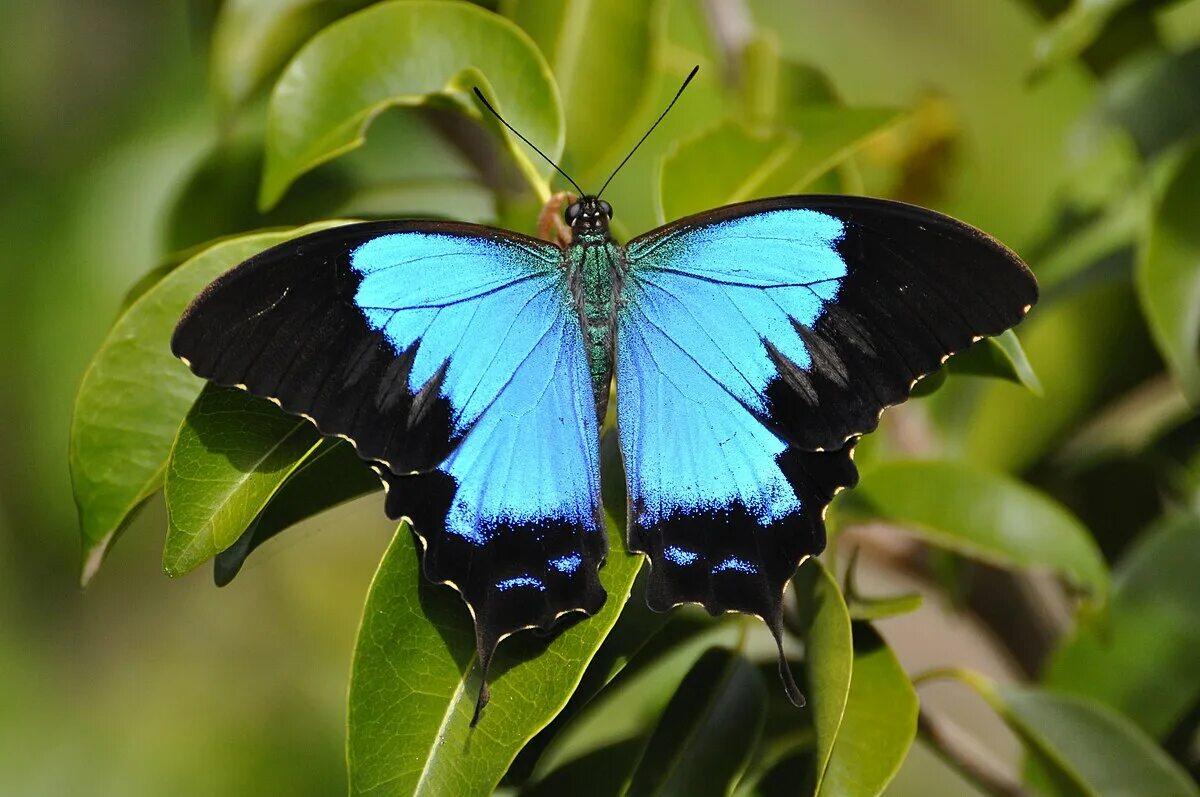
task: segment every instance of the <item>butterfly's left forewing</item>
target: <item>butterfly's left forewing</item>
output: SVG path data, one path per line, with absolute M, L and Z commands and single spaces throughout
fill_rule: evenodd
M 856 436 L 874 429 L 883 408 L 906 399 L 915 381 L 979 336 L 998 334 L 1017 322 L 1036 299 L 1036 285 L 1022 263 L 1003 247 L 969 227 L 935 213 L 888 201 L 841 197 L 784 197 L 722 208 L 668 225 L 630 242 L 618 321 L 616 370 L 619 431 L 629 490 L 631 547 L 651 556 L 650 600 L 655 609 L 695 601 L 713 612 L 734 610 L 761 615 L 779 635 L 782 591 L 800 561 L 825 547 L 824 509 L 838 489 L 857 480 L 850 453 Z
M 598 610 L 605 598 L 597 574 L 607 548 L 599 506 L 599 436 L 579 318 L 571 302 L 559 248 L 534 239 L 470 225 L 399 221 L 348 225 L 289 242 L 249 260 L 208 287 L 180 321 L 171 346 L 201 376 L 275 400 L 284 410 L 311 418 L 323 432 L 351 438 L 360 456 L 374 464 L 388 488 L 387 509 L 392 517 L 409 516 L 424 545 L 424 570 L 430 579 L 455 585 L 473 609 L 480 656 L 486 663 L 500 637 L 526 626 L 549 628 L 562 613 Z

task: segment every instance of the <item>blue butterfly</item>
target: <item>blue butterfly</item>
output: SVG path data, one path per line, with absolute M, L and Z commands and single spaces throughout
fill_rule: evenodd
M 676 221 L 620 245 L 610 236 L 611 205 L 582 192 L 563 214 L 569 237 L 564 246 L 498 229 L 440 221 L 402 220 L 351 224 L 295 239 L 252 258 L 215 281 L 190 306 L 175 331 L 171 349 L 199 375 L 222 385 L 237 385 L 315 423 L 323 433 L 348 438 L 384 480 L 388 516 L 408 519 L 423 545 L 426 577 L 458 588 L 473 613 L 483 681 L 478 708 L 487 701 L 486 672 L 499 640 L 521 628 L 551 628 L 565 613 L 598 611 L 606 599 L 597 575 L 607 551 L 601 504 L 600 433 L 615 375 L 617 428 L 628 485 L 628 546 L 651 560 L 647 600 L 656 611 L 693 601 L 716 613 L 734 610 L 760 616 L 781 641 L 783 590 L 800 563 L 825 547 L 824 510 L 836 492 L 857 482 L 851 452 L 858 437 L 874 429 L 884 408 L 906 400 L 915 381 L 982 336 L 999 334 L 1020 321 L 1037 299 L 1037 282 L 1016 255 L 980 231 L 930 210 L 879 199 L 838 196 L 789 196 L 730 205 Z M 802 703 L 779 645 L 781 674 L 793 702 Z

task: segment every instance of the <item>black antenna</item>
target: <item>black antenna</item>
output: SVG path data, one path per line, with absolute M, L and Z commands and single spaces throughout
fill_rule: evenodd
M 581 197 L 585 193 L 579 186 L 567 173 L 537 147 L 514 128 L 495 110 L 476 85 L 474 92 L 479 101 L 510 131 L 530 147 L 553 167 L 574 186 Z
M 699 65 L 695 65 L 689 73 L 674 97 L 665 109 L 628 154 L 621 162 L 605 182 L 596 196 L 597 200 L 611 181 L 658 125 L 662 121 L 699 70 Z

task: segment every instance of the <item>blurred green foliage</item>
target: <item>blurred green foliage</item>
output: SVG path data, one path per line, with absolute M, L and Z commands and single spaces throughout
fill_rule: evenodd
M 0 48 L 0 225 L 5 243 L 0 279 L 0 411 L 8 421 L 0 456 L 0 794 L 335 794 L 548 794 L 991 794 L 1021 783 L 1041 794 L 1195 794 L 1200 754 L 1200 421 L 1200 1 L 981 0 L 977 2 L 614 0 L 512 0 L 473 4 L 419 0 L 115 1 L 104 4 L 6 2 L 5 47 Z M 608 190 L 622 237 L 717 203 L 800 190 L 866 193 L 920 202 L 984 228 L 1020 252 L 1039 276 L 1044 298 L 1017 334 L 959 356 L 859 447 L 863 483 L 830 508 L 831 549 L 796 577 L 787 651 L 805 677 L 810 709 L 791 710 L 775 682 L 770 642 L 752 621 L 652 615 L 613 522 L 605 610 L 548 641 L 521 634 L 500 648 L 490 712 L 474 737 L 466 732 L 474 691 L 469 617 L 456 595 L 418 580 L 411 535 L 384 522 L 378 497 L 345 446 L 319 441 L 268 404 L 204 387 L 168 355 L 167 336 L 183 305 L 214 275 L 305 225 L 356 217 L 443 216 L 533 232 L 540 203 L 561 185 L 534 154 L 481 114 L 467 92 L 477 82 L 512 122 L 587 187 L 598 187 L 664 106 L 694 63 L 702 70 L 682 101 Z M 946 727 L 926 684 L 944 678 L 976 692 L 1027 753 L 983 770 Z M 936 638 L 950 611 L 985 629 L 1003 684 L 953 659 L 926 673 L 894 628 Z M 896 593 L 858 573 L 851 547 L 935 601 Z M 246 571 L 222 593 L 200 575 L 168 581 L 214 558 L 221 584 Z M 623 519 L 622 496 L 605 494 L 610 517 Z

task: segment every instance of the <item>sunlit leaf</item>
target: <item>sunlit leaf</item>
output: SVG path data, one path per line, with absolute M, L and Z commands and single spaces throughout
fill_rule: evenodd
M 700 70 L 678 103 L 640 147 L 628 164 L 613 180 L 605 195 L 614 208 L 614 226 L 619 238 L 625 240 L 661 224 L 657 162 L 675 141 L 693 136 L 739 110 L 740 104 L 726 83 L 723 54 L 715 37 L 705 5 L 691 0 L 658 0 L 662 19 L 653 24 L 662 31 L 663 41 L 652 46 L 654 63 L 647 76 L 648 90 L 622 130 L 612 138 L 609 152 L 590 164 L 582 164 L 582 174 L 572 175 L 584 186 L 599 186 L 607 179 L 614 165 L 626 156 L 667 106 L 692 68 L 698 65 Z
M 1037 396 L 1043 395 L 1044 390 L 1025 353 L 1014 331 L 1010 329 L 998 336 L 986 338 L 977 342 L 965 351 L 955 355 L 947 362 L 949 372 L 967 375 L 996 377 L 1020 384 Z
M 1161 738 L 1171 731 L 1200 696 L 1200 680 L 1196 676 L 1196 664 L 1200 659 L 1200 578 L 1200 519 L 1184 516 L 1150 530 L 1123 558 L 1114 570 L 1112 595 L 1107 622 L 1100 628 L 1082 627 L 1053 656 L 1044 678 L 1046 685 L 1058 690 L 1087 696 L 1121 711 L 1154 737 Z
M 171 446 L 182 420 L 204 384 L 170 354 L 169 337 L 183 310 L 199 291 L 220 274 L 259 251 L 296 236 L 335 225 L 332 221 L 291 231 L 249 235 L 217 244 L 180 265 L 142 294 L 119 317 L 91 363 L 78 392 L 72 423 L 70 461 L 76 502 L 79 509 L 84 552 L 83 578 L 85 582 L 95 573 L 121 525 L 143 500 L 158 490 Z
M 818 795 L 822 797 L 874 797 L 881 794 L 900 768 L 915 737 L 919 702 L 911 681 L 891 650 L 870 624 L 856 621 L 853 626 L 853 673 L 842 723 Z
M 362 145 L 373 118 L 389 107 L 422 105 L 433 102 L 450 103 L 496 129 L 508 145 L 519 170 L 542 197 L 549 195 L 546 177 L 553 168 L 482 112 L 470 90 L 477 83 L 507 120 L 552 158 L 558 158 L 563 146 L 563 120 L 557 93 L 546 62 L 527 36 L 510 21 L 472 5 L 421 0 L 396 0 L 375 5 L 328 26 L 305 45 L 284 71 L 272 92 L 268 116 L 265 169 L 258 203 L 266 209 L 274 205 L 297 178 L 318 165 Z
M 1157 8 L 1154 19 L 1156 29 L 1164 44 L 1174 50 L 1180 50 L 1200 40 L 1200 5 L 1194 0 L 1181 0 L 1183 1 L 1169 3 L 1164 7 Z
M 866 194 L 895 195 L 896 190 L 974 224 L 1019 251 L 1045 231 L 1047 219 L 1059 210 L 1061 181 L 1069 166 L 1063 144 L 1093 94 L 1094 84 L 1082 70 L 1061 70 L 1031 92 L 1024 82 L 1039 21 L 1024 3 L 999 0 L 952 4 L 939 0 L 907 0 L 903 3 L 838 3 L 835 13 L 821 0 L 747 0 L 757 27 L 777 35 L 783 57 L 814 65 L 833 78 L 843 102 L 851 106 L 900 103 L 926 98 L 953 113 L 952 128 L 934 118 L 902 173 L 872 171 L 869 161 L 888 156 L 882 145 L 863 155 Z M 1040 371 L 1046 367 L 1035 357 Z
M 625 793 L 637 797 L 656 795 L 685 797 L 711 795 L 722 797 L 731 792 L 737 779 L 744 770 L 761 732 L 766 712 L 766 688 L 754 667 L 738 653 L 714 648 L 703 655 L 689 672 L 672 698 L 650 739 Z
M 1134 0 L 1073 0 L 1072 5 L 1054 20 L 1048 30 L 1041 35 L 1036 43 L 1034 55 L 1037 72 L 1044 72 L 1080 54 L 1098 37 L 1111 17 L 1124 7 L 1131 4 Z
M 491 700 L 477 728 L 469 729 L 479 683 L 474 660 L 475 642 L 471 619 L 459 596 L 452 589 L 424 582 L 412 533 L 403 524 L 379 567 L 367 600 L 351 673 L 348 755 L 352 794 L 386 795 L 491 793 L 521 748 L 564 707 L 591 659 L 619 616 L 642 560 L 626 553 L 621 535 L 609 521 L 609 555 L 600 576 L 609 598 L 597 616 L 580 620 L 550 640 L 524 632 L 503 642 L 492 665 Z
M 495 196 L 471 163 L 437 131 L 435 124 L 419 108 L 392 108 L 373 120 L 370 137 L 362 147 L 301 176 L 281 202 L 265 213 L 259 213 L 256 199 L 263 162 L 261 130 L 250 127 L 219 142 L 188 177 L 169 213 L 169 242 L 174 249 L 249 229 L 289 226 L 318 217 L 437 217 L 485 224 L 496 220 Z
M 996 684 L 977 674 L 962 671 L 953 674 L 980 694 L 1034 754 L 1033 773 L 1041 792 L 1056 795 L 1085 795 L 1089 797 L 1196 797 L 1200 792 L 1182 768 L 1129 720 L 1103 705 L 1090 699 L 1031 687 Z
M 533 37 L 552 68 L 563 104 L 568 145 L 564 154 L 566 171 L 571 174 L 596 167 L 614 168 L 620 155 L 612 153 L 612 140 L 622 130 L 652 87 L 646 77 L 652 65 L 652 50 L 661 40 L 660 0 L 612 0 L 563 3 L 559 0 L 513 0 L 502 4 L 502 11 Z M 600 185 L 584 186 L 587 191 L 599 191 Z M 605 64 L 602 71 L 597 70 L 597 64 Z
M 1200 146 L 1180 163 L 1157 207 L 1141 244 L 1136 272 L 1138 297 L 1155 340 L 1170 368 L 1194 404 L 1200 404 L 1200 226 L 1195 222 L 1200 216 Z
M 214 580 L 218 586 L 227 585 L 237 575 L 249 554 L 269 539 L 310 517 L 336 506 L 381 488 L 380 480 L 358 457 L 352 445 L 343 440 L 326 438 L 319 448 L 306 457 L 271 498 L 267 505 L 235 543 L 221 551 L 214 560 Z
M 173 577 L 190 571 L 234 543 L 251 524 L 298 465 L 318 448 L 320 436 L 312 422 L 287 414 L 273 404 L 237 389 L 207 385 L 188 413 L 171 450 L 164 479 L 164 493 L 168 515 L 168 528 L 164 551 L 164 570 Z
M 793 125 L 771 133 L 754 134 L 736 122 L 726 122 L 696 137 L 683 142 L 663 159 L 661 169 L 662 216 L 669 220 L 723 205 L 756 198 L 799 193 L 816 178 L 850 155 L 869 138 L 899 117 L 893 110 L 814 107 L 793 114 Z
M 923 604 L 922 594 L 913 592 L 900 595 L 884 597 L 860 597 L 853 601 L 849 601 L 847 606 L 851 619 L 857 621 L 874 621 L 898 616 L 911 613 L 920 609 Z
M 937 461 L 902 461 L 886 463 L 865 473 L 861 484 L 851 495 L 865 504 L 871 514 L 902 526 L 935 545 L 1004 567 L 1040 568 L 1054 571 L 1089 593 L 1095 605 L 1104 605 L 1108 590 L 1108 571 L 1097 545 L 1086 528 L 1069 511 L 1048 496 L 1005 475 L 969 467 L 961 463 Z
M 820 560 L 813 559 L 805 562 L 798 571 L 794 581 L 796 596 L 803 619 L 807 697 L 811 708 L 816 736 L 815 769 L 817 790 L 822 783 L 841 727 L 851 685 L 853 661 L 851 621 L 836 581 Z
M 370 4 L 373 0 L 226 0 L 222 5 L 217 17 L 212 38 L 211 73 L 212 86 L 219 102 L 228 110 L 233 110 L 265 85 L 307 39 L 334 19 Z

